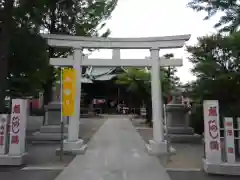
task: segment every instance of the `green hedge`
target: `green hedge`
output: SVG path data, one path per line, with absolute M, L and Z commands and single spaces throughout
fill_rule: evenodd
M 204 132 L 204 124 L 203 109 L 203 105 L 193 105 L 192 110 L 190 117 L 190 123 L 191 127 L 193 127 L 196 133 L 201 134 Z M 233 117 L 234 122 L 234 126 L 237 127 L 237 123 L 236 118 L 240 116 L 239 106 L 233 105 L 229 106 L 225 106 L 227 107 L 220 106 L 220 110 L 219 108 L 220 114 L 220 127 L 224 127 L 223 126 L 224 117 Z
M 190 126 L 194 129 L 195 133 L 200 134 L 202 134 L 204 131 L 204 123 L 203 110 L 203 106 L 201 105 L 193 105 L 190 117 Z
M 42 109 L 31 109 L 30 112 L 30 116 L 44 116 L 45 115 L 45 111 L 43 107 Z

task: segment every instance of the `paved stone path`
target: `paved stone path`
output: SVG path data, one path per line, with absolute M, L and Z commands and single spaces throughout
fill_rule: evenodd
M 140 136 L 136 131 L 131 122 L 127 118 L 125 119 L 122 117 L 110 117 L 107 121 L 94 136 L 90 142 L 89 147 L 85 155 L 80 155 L 75 158 L 64 170 L 55 180 L 117 180 L 147 180 L 145 179 L 154 180 L 170 180 L 170 178 L 163 167 L 159 162 L 157 158 L 153 156 L 149 156 L 145 150 L 144 142 Z

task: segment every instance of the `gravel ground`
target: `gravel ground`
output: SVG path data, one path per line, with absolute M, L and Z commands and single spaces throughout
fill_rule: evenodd
M 175 148 L 177 153 L 176 154 L 171 156 L 169 161 L 167 164 L 163 164 L 166 168 L 193 169 L 201 169 L 202 167 L 202 159 L 204 152 L 204 148 L 202 144 L 184 144 L 172 143 L 171 146 Z M 153 133 L 152 128 L 149 128 L 145 123 L 144 125 L 144 120 L 140 119 L 133 119 L 132 121 L 137 130 L 142 137 L 145 141 L 147 144 L 148 142 L 148 141 L 152 139 L 153 135 Z

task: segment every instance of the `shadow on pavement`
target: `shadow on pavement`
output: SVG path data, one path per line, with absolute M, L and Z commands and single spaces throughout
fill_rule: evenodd
M 201 171 L 197 172 L 191 172 L 175 171 L 168 171 L 168 173 L 172 180 L 239 180 L 240 178 L 240 176 L 233 176 L 217 175 L 212 175 L 206 174 L 206 173 Z

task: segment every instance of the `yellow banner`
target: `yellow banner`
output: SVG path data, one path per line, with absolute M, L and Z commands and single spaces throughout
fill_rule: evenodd
M 62 73 L 63 73 L 62 78 L 63 83 L 62 94 L 62 99 L 63 103 L 62 110 L 63 116 L 72 116 L 74 112 L 74 107 L 76 91 L 76 73 L 74 69 L 64 69 Z

